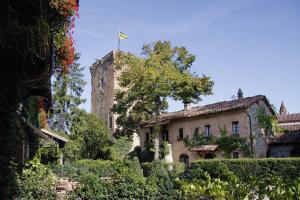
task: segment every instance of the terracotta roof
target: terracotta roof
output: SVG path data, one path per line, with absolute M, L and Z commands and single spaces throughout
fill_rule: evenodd
M 183 110 L 175 112 L 163 113 L 159 118 L 159 124 L 165 124 L 169 122 L 171 120 L 201 116 L 223 112 L 236 110 L 245 109 L 247 108 L 254 103 L 255 103 L 261 100 L 265 100 L 265 101 L 270 108 L 274 115 L 275 111 L 273 110 L 266 97 L 262 95 L 258 95 L 256 96 L 243 98 L 229 101 L 225 101 L 207 105 L 190 108 L 189 110 Z M 155 123 L 155 120 L 151 120 L 142 124 L 142 126 L 145 125 L 149 125 Z
M 295 113 L 293 114 L 288 114 L 282 115 L 278 115 L 278 122 L 280 123 L 295 122 L 300 122 L 300 113 Z
M 269 143 L 271 144 L 286 143 L 298 143 L 299 145 L 300 141 L 300 131 L 296 131 L 294 132 L 289 132 L 281 133 L 270 139 Z
M 202 146 L 194 147 L 190 150 L 192 151 L 199 152 L 206 152 L 210 151 L 211 152 L 216 151 L 219 146 L 220 145 L 200 145 Z
M 279 123 L 280 128 L 282 128 L 284 132 L 296 132 L 296 131 L 300 132 L 300 123 L 298 124 L 284 124 L 280 125 Z

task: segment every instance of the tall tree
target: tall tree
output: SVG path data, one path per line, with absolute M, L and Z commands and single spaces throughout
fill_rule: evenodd
M 116 103 L 114 106 L 113 111 L 118 114 L 117 123 L 121 128 L 120 133 L 130 134 L 135 131 L 140 123 L 154 117 L 157 121 L 162 111 L 166 110 L 168 106 L 167 98 L 185 102 L 194 103 L 200 101 L 202 95 L 208 95 L 212 94 L 213 81 L 208 77 L 204 76 L 200 77 L 196 74 L 191 72 L 191 66 L 195 60 L 195 56 L 189 53 L 185 47 L 173 47 L 169 41 L 159 41 L 152 44 L 144 46 L 142 50 L 142 58 L 129 54 L 119 53 L 116 63 L 118 68 L 121 72 L 119 79 L 120 86 L 127 90 L 117 90 L 115 97 Z M 154 142 L 155 150 L 155 158 L 158 159 L 158 153 L 159 143 L 157 135 L 159 131 L 158 125 L 154 132 L 156 138 Z
M 84 67 L 81 67 L 79 63 L 77 62 L 80 56 L 79 54 L 75 54 L 75 63 L 71 65 L 67 74 L 63 73 L 56 73 L 54 77 L 55 79 L 53 85 L 53 97 L 54 103 L 53 108 L 53 112 L 50 117 L 50 125 L 52 129 L 59 131 L 72 132 L 72 123 L 75 119 L 76 115 L 80 114 L 78 106 L 86 101 L 86 100 L 80 97 L 82 93 L 84 87 L 86 83 L 83 79 L 84 75 L 83 74 Z

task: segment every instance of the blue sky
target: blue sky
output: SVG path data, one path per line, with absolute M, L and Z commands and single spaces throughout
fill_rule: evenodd
M 170 40 L 173 45 L 186 47 L 192 53 L 196 55 L 196 61 L 192 67 L 192 71 L 209 76 L 216 82 L 213 91 L 214 95 L 205 97 L 198 105 L 202 105 L 230 99 L 237 93 L 238 88 L 242 88 L 245 97 L 264 93 L 279 110 L 282 99 L 290 113 L 300 112 L 300 26 L 300 0 L 188 0 L 184 1 L 176 0 L 154 0 L 150 1 L 140 0 L 119 1 L 115 0 L 80 0 L 80 17 L 77 21 L 75 29 L 76 50 L 81 53 L 80 64 L 85 67 L 85 79 L 87 83 L 83 96 L 88 100 L 82 107 L 90 112 L 90 95 L 91 91 L 89 67 L 98 59 L 117 48 L 117 32 L 119 27 L 123 33 L 129 34 L 129 39 L 121 41 L 121 50 L 131 52 L 139 56 L 143 44 L 147 44 L 159 40 Z M 183 109 L 181 102 L 170 102 L 170 111 Z

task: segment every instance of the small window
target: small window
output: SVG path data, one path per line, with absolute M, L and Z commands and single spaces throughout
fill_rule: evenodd
M 239 134 L 239 122 L 235 121 L 237 122 L 232 122 L 232 134 Z
M 148 143 L 150 140 L 150 135 L 147 131 L 147 133 L 145 133 L 145 143 Z
M 113 121 L 111 115 L 109 118 L 109 128 L 112 128 L 113 126 Z
M 150 130 L 150 134 L 153 134 L 153 127 L 151 127 Z
M 169 138 L 168 129 L 165 128 L 163 132 L 163 140 L 169 142 Z
M 180 158 L 180 162 L 183 163 L 188 166 L 189 164 L 189 156 L 185 154 L 181 154 L 179 160 Z
M 180 128 L 179 131 L 178 140 L 183 140 L 184 136 L 183 135 L 183 128 Z
M 211 135 L 211 126 L 209 125 L 205 125 L 205 135 L 203 136 L 208 137 Z
M 233 152 L 232 155 L 233 160 L 234 159 L 238 159 L 239 157 L 239 152 Z
M 198 137 L 199 135 L 199 128 L 195 128 L 194 133 L 194 137 Z

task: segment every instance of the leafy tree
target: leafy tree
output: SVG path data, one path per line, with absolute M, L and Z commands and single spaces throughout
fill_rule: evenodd
M 87 100 L 81 98 L 81 94 L 86 83 L 83 79 L 83 73 L 84 67 L 80 67 L 79 63 L 76 62 L 79 60 L 80 56 L 78 53 L 75 57 L 75 63 L 71 65 L 68 74 L 62 73 L 58 73 L 54 74 L 55 80 L 53 86 L 53 93 L 54 91 L 53 97 L 54 103 L 53 108 L 53 112 L 50 118 L 50 124 L 52 129 L 59 131 L 64 131 L 69 133 L 72 132 L 72 124 L 75 119 L 80 113 L 78 106 Z
M 109 131 L 105 122 L 99 118 L 94 114 L 90 114 L 85 112 L 81 110 L 81 113 L 77 119 L 76 124 L 73 125 L 74 131 L 70 136 L 70 140 L 69 141 L 64 149 L 65 154 L 67 160 L 72 161 L 78 159 L 94 159 L 105 158 L 109 157 L 110 135 Z
M 158 119 L 162 111 L 166 110 L 168 107 L 167 99 L 169 98 L 180 101 L 192 103 L 201 100 L 201 95 L 208 95 L 212 93 L 213 82 L 206 76 L 200 77 L 196 74 L 191 72 L 190 68 L 195 60 L 195 56 L 189 53 L 185 47 L 173 47 L 169 41 L 158 41 L 153 44 L 145 45 L 142 50 L 142 58 L 129 54 L 120 53 L 116 62 L 118 69 L 122 71 L 119 80 L 120 87 L 126 88 L 127 91 L 117 90 L 115 97 L 116 103 L 114 106 L 113 111 L 118 114 L 117 123 L 122 128 L 121 132 L 124 134 L 132 134 L 137 128 L 139 124 L 153 117 Z M 159 146 L 157 138 L 155 137 L 155 157 L 157 160 L 159 156 L 158 152 Z M 160 128 L 156 127 L 154 133 L 156 136 Z

